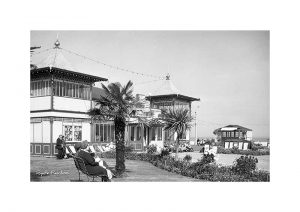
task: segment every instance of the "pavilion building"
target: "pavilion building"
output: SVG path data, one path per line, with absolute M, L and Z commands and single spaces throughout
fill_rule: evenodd
M 91 119 L 86 112 L 92 107 L 92 90 L 95 82 L 104 81 L 108 79 L 104 78 L 81 73 L 76 71 L 66 59 L 62 53 L 59 41 L 56 41 L 54 47 L 51 51 L 48 57 L 38 64 L 36 64 L 37 68 L 31 70 L 30 76 L 31 80 L 30 85 L 30 128 L 31 132 L 30 141 L 30 150 L 32 155 L 52 156 L 56 154 L 55 144 L 57 139 L 60 134 L 64 135 L 67 143 L 70 144 L 84 140 L 91 140 L 93 135 Z
M 150 145 L 154 145 L 161 149 L 165 144 L 174 142 L 177 137 L 176 133 L 172 133 L 164 130 L 164 123 L 158 119 L 160 117 L 162 109 L 169 109 L 184 108 L 188 109 L 191 116 L 191 105 L 193 101 L 200 101 L 200 99 L 187 96 L 182 94 L 175 86 L 171 80 L 169 75 L 167 75 L 166 78 L 153 95 L 145 96 L 141 94 L 139 98 L 144 102 L 144 106 L 140 108 L 137 108 L 137 113 L 138 117 L 131 119 L 127 124 L 125 136 L 127 135 L 127 145 L 132 145 L 137 150 L 144 150 L 146 146 Z M 182 138 L 179 139 L 183 142 L 189 142 L 190 138 L 190 130 L 187 130 L 184 134 Z
M 62 53 L 59 41 L 56 41 L 53 49 L 51 49 L 50 53 L 41 63 L 36 64 L 36 68 L 31 69 L 30 100 L 30 128 L 31 132 L 30 141 L 30 147 L 31 155 L 46 156 L 53 156 L 58 152 L 55 148 L 56 139 L 61 135 L 65 135 L 66 145 L 73 145 L 84 140 L 90 141 L 92 145 L 95 144 L 101 145 L 115 142 L 115 129 L 113 121 L 107 120 L 106 121 L 94 120 L 87 114 L 88 110 L 95 106 L 95 101 L 103 94 L 103 90 L 94 86 L 95 82 L 106 81 L 108 79 L 78 72 L 72 66 L 66 59 Z M 152 145 L 156 145 L 158 149 L 162 148 L 165 143 L 175 141 L 176 135 L 163 130 L 164 124 L 159 118 L 161 117 L 161 109 L 184 107 L 191 111 L 191 103 L 200 99 L 182 95 L 170 80 L 168 75 L 156 94 L 148 96 L 137 94 L 136 99 L 140 102 L 134 108 L 130 118 L 126 120 L 125 137 L 125 143 L 127 146 L 131 145 L 137 151 L 144 151 L 147 146 Z M 189 131 L 187 131 L 181 139 L 183 141 L 189 141 Z

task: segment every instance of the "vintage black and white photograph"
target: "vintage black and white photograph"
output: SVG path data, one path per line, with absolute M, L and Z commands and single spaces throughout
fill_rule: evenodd
M 270 31 L 264 30 L 219 30 L 215 31 L 205 30 L 154 30 L 146 31 L 130 30 L 124 31 L 86 30 L 30 30 L 30 98 L 30 152 L 30 182 L 194 182 L 270 182 L 270 176 L 270 83 Z

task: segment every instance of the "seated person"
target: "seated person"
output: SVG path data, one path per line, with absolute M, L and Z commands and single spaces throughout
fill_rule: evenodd
M 98 157 L 96 159 L 91 155 L 89 151 L 88 143 L 86 140 L 81 143 L 81 145 L 79 151 L 77 151 L 76 155 L 84 160 L 84 162 L 86 166 L 87 171 L 92 175 L 101 175 L 99 174 L 107 175 L 108 179 L 110 180 L 113 176 L 112 172 L 108 169 L 108 165 Z
M 89 152 L 91 156 L 95 158 L 95 161 L 99 163 L 99 165 L 107 169 L 109 169 L 109 167 L 106 162 L 99 157 L 94 154 L 96 153 L 91 152 L 89 148 L 88 147 L 88 152 Z M 74 147 L 76 151 L 75 157 L 76 156 L 78 156 L 78 152 L 81 148 L 81 144 L 82 146 L 81 142 L 79 142 L 75 144 Z

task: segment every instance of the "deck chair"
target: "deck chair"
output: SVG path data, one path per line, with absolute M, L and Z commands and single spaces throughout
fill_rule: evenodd
M 68 146 L 71 153 L 74 155 L 76 154 L 76 151 L 74 146 Z
M 66 155 L 70 155 L 70 152 L 68 146 L 66 146 L 65 151 Z
M 75 156 L 72 156 L 74 160 L 75 165 L 79 175 L 79 181 L 81 180 L 80 177 L 80 173 L 81 173 L 87 176 L 88 181 L 90 182 L 90 178 L 89 180 L 90 176 L 93 180 L 93 182 L 95 178 L 101 178 L 101 181 L 104 182 L 107 177 L 106 175 L 93 175 L 89 174 L 87 170 L 83 159 L 79 157 Z
M 96 153 L 96 152 L 93 146 L 89 146 L 89 148 L 92 153 Z
M 104 151 L 101 145 L 97 145 L 96 148 L 97 151 L 97 148 L 100 153 L 104 152 Z
M 110 150 L 110 148 L 105 146 L 102 146 L 103 152 L 111 151 Z
M 209 151 L 209 145 L 207 144 L 205 145 L 204 146 L 204 153 L 208 153 Z

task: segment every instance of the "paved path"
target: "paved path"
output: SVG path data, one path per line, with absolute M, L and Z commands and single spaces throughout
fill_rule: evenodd
M 31 157 L 31 168 L 30 166 L 31 181 L 53 182 L 63 182 L 78 181 L 78 173 L 75 167 L 73 159 L 68 159 L 58 160 L 55 158 L 35 157 Z M 183 176 L 163 170 L 152 165 L 151 163 L 140 161 L 127 160 L 125 163 L 126 167 L 125 177 L 119 178 L 113 178 L 111 182 L 193 182 L 200 182 L 201 180 L 196 179 Z M 114 167 L 115 165 L 115 159 L 105 159 L 109 166 Z M 87 181 L 87 177 L 82 175 L 83 181 Z

